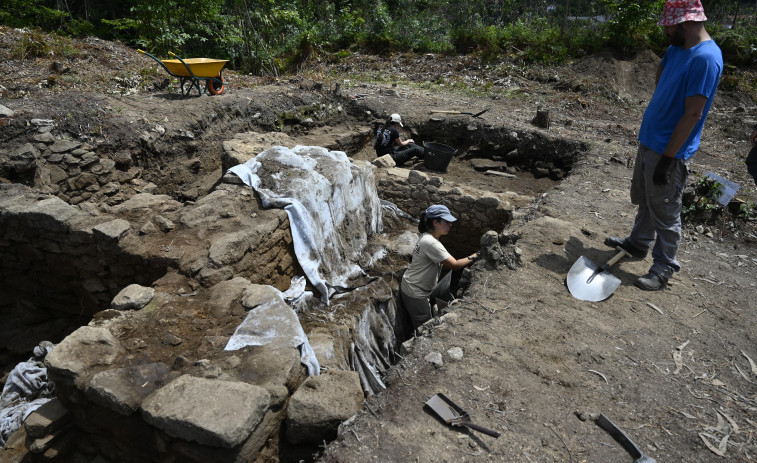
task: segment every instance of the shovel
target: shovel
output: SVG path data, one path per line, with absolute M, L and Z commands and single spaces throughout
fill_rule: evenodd
M 618 253 L 603 265 L 599 267 L 583 255 L 574 263 L 569 272 L 567 278 L 567 285 L 570 292 L 575 298 L 580 300 L 594 302 L 600 301 L 608 298 L 621 283 L 620 279 L 610 274 L 607 270 L 624 257 L 631 255 L 621 248 L 617 247 Z
M 496 438 L 502 435 L 498 432 L 475 424 L 471 422 L 469 414 L 462 409 L 441 393 L 437 393 L 425 403 L 437 416 L 450 425 L 460 427 L 462 426 L 470 428 Z
M 431 110 L 428 114 L 441 113 L 448 114 L 469 115 L 473 117 L 473 118 L 477 118 L 489 110 L 491 108 L 487 108 L 487 109 L 477 113 L 457 111 L 445 110 Z

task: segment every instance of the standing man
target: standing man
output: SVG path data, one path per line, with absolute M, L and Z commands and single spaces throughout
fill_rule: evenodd
M 700 0 L 669 0 L 665 3 L 662 19 L 658 22 L 671 42 L 657 70 L 655 91 L 644 115 L 639 132 L 640 147 L 637 154 L 630 193 L 632 203 L 639 206 L 633 228 L 629 236 L 624 239 L 610 236 L 605 239 L 605 244 L 612 247 L 620 246 L 636 258 L 644 258 L 652 245 L 653 264 L 647 274 L 636 279 L 635 283 L 640 289 L 652 291 L 663 289 L 672 275 L 681 269 L 676 257 L 681 235 L 682 194 L 688 175 L 688 162 L 698 149 L 703 126 L 717 89 L 723 66 L 722 53 L 704 28 L 706 17 Z
M 745 160 L 748 172 L 752 176 L 757 186 L 757 125 L 753 126 L 753 131 L 749 139 L 751 143 L 752 147 Z

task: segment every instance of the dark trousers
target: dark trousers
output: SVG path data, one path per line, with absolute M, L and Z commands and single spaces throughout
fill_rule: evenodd
M 748 173 L 752 176 L 757 186 L 757 144 L 751 150 L 747 156 L 745 161 L 747 168 Z
M 397 165 L 400 166 L 409 160 L 416 156 L 422 159 L 424 154 L 424 149 L 421 147 L 412 143 L 410 143 L 405 146 L 396 150 L 391 156 Z

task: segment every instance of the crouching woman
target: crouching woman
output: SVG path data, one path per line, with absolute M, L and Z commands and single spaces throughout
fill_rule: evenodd
M 440 237 L 448 234 L 452 223 L 457 220 L 445 205 L 432 205 L 421 214 L 418 228 L 421 236 L 416 245 L 412 254 L 412 259 L 403 276 L 400 286 L 400 293 L 402 302 L 410 317 L 414 329 L 421 325 L 432 317 L 430 298 L 437 286 L 442 266 L 451 270 L 458 270 L 470 265 L 478 258 L 478 253 L 459 259 L 453 258 L 439 240 Z

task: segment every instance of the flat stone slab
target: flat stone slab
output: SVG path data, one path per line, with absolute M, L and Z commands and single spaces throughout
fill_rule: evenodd
M 82 374 L 86 374 L 92 367 L 111 365 L 121 350 L 120 343 L 107 329 L 87 326 L 83 326 L 67 337 L 47 355 L 45 362 L 49 369 L 64 376 L 74 378 Z
M 156 389 L 156 384 L 168 375 L 168 367 L 162 363 L 156 363 L 109 370 L 95 374 L 86 390 L 86 395 L 94 402 L 123 415 L 129 415 L 137 409 L 142 400 Z
M 235 447 L 244 442 L 263 419 L 270 406 L 270 397 L 268 392 L 261 387 L 246 383 L 199 378 L 185 375 L 178 378 L 149 396 L 142 404 L 142 410 L 145 421 L 162 430 L 173 437 L 206 445 L 228 448 Z

